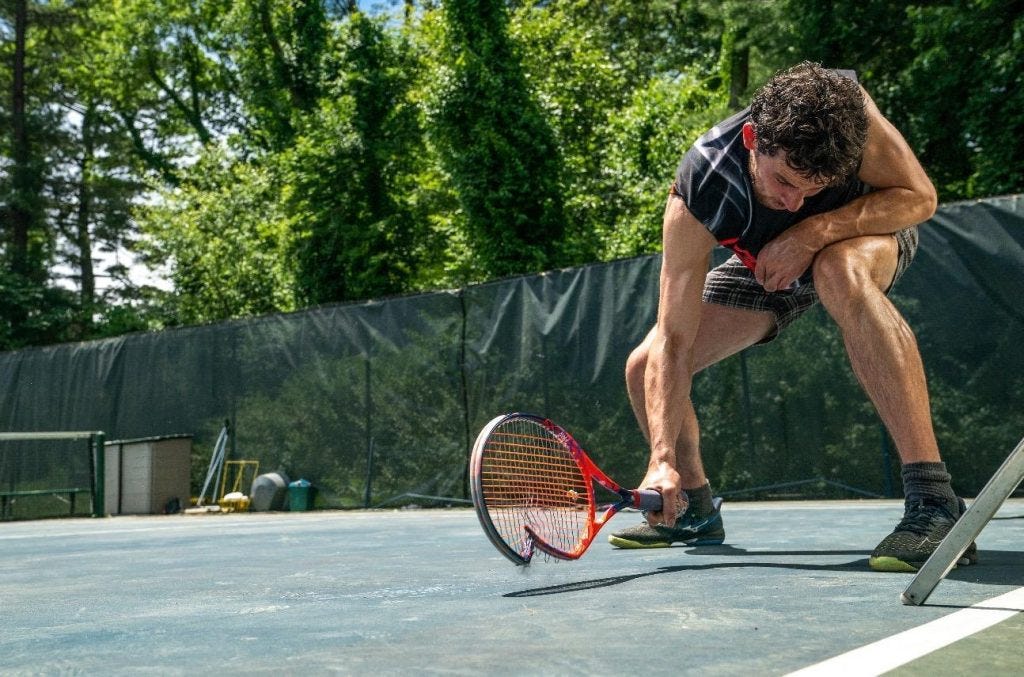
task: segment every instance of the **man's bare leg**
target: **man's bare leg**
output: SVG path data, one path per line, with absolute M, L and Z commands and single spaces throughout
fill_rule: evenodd
M 814 262 L 815 285 L 824 306 L 839 326 L 853 371 L 873 404 L 895 443 L 902 463 L 938 462 L 940 457 L 933 429 L 925 373 L 914 333 L 883 291 L 890 285 L 896 269 L 897 245 L 891 236 L 876 236 L 844 241 L 823 250 Z
M 815 284 L 823 304 L 840 327 L 853 370 L 893 438 L 902 462 L 902 475 L 906 497 L 904 517 L 873 551 L 868 561 L 870 568 L 884 572 L 913 572 L 923 565 L 966 508 L 952 491 L 949 474 L 941 461 L 932 425 L 925 374 L 914 334 L 882 290 L 888 286 L 896 267 L 896 242 L 889 237 L 866 237 L 846 241 L 822 250 L 814 262 Z M 977 562 L 977 547 L 971 542 L 960 559 L 960 565 Z
M 774 327 L 774 317 L 771 313 L 739 309 L 703 302 L 699 332 L 694 345 L 692 372 L 694 374 L 760 341 Z M 703 485 L 707 480 L 704 472 L 699 449 L 699 426 L 692 404 L 688 401 L 680 405 L 684 407 L 684 424 L 677 446 L 677 466 L 684 484 L 691 487 Z M 648 334 L 643 343 L 634 350 L 627 361 L 626 374 L 627 391 L 636 419 L 645 437 L 649 439 L 646 413 L 644 378 L 649 347 L 655 336 L 656 328 Z
M 675 542 L 683 542 L 690 546 L 717 545 L 725 540 L 725 532 L 720 511 L 720 499 L 713 499 L 703 467 L 699 446 L 699 427 L 690 398 L 678 404 L 683 408 L 683 424 L 675 448 L 676 462 L 682 486 L 690 500 L 690 506 L 671 528 L 661 526 L 653 527 L 647 523 L 619 530 L 609 536 L 609 543 L 620 548 L 666 547 Z M 706 303 L 701 306 L 700 325 L 693 345 L 691 375 L 757 342 L 771 330 L 775 321 L 771 313 L 737 309 Z M 650 346 L 656 339 L 656 328 L 631 355 L 627 363 L 626 375 L 627 389 L 635 415 L 644 435 L 648 436 L 644 382 Z

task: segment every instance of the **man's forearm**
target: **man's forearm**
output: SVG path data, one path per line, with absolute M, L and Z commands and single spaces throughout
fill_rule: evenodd
M 706 481 L 699 453 L 699 428 L 691 397 L 693 363 L 688 355 L 681 357 L 673 354 L 673 348 L 654 347 L 649 355 L 646 384 L 646 410 L 651 443 L 651 453 L 647 472 L 656 474 L 667 469 L 679 476 L 685 486 L 699 486 Z M 671 346 L 671 342 L 666 342 L 665 346 Z
M 678 348 L 670 337 L 659 335 L 652 346 L 645 375 L 645 395 L 651 450 L 651 463 L 668 463 L 671 468 L 676 469 L 676 443 L 682 428 L 679 402 L 689 399 L 691 380 L 690 370 L 684 366 L 688 361 L 677 354 Z
M 838 209 L 810 217 L 796 226 L 812 241 L 817 250 L 839 241 L 861 236 L 890 234 L 925 221 L 934 214 L 936 205 L 934 193 L 923 193 L 904 188 L 892 187 L 874 191 L 860 197 Z

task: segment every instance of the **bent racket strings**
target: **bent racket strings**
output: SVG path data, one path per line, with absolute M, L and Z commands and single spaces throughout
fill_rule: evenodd
M 606 521 L 623 507 L 630 506 L 656 511 L 661 509 L 661 495 L 654 490 L 634 491 L 623 489 L 598 469 L 568 433 L 547 419 L 527 414 L 508 414 L 494 419 L 481 431 L 474 446 L 471 462 L 473 500 L 481 523 L 493 544 L 515 564 L 528 564 L 536 549 L 559 559 L 575 559 L 582 555 Z M 594 481 L 618 496 L 618 501 L 606 507 L 598 518 Z
M 473 465 L 473 498 L 484 529 L 499 550 L 515 563 L 524 564 L 531 560 L 537 536 L 558 549 L 572 549 L 586 531 L 591 503 L 592 484 L 583 474 L 563 438 L 537 418 L 514 415 L 495 419 L 481 433 L 474 448 Z

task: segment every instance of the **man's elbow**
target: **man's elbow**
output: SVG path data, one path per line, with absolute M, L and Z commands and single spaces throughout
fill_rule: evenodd
M 935 215 L 935 211 L 938 207 L 938 199 L 931 181 L 921 185 L 904 188 L 903 199 L 903 213 L 911 223 L 923 223 Z
M 928 220 L 937 212 L 938 200 L 937 192 L 933 185 L 929 181 L 923 200 L 923 210 L 925 214 L 923 220 Z

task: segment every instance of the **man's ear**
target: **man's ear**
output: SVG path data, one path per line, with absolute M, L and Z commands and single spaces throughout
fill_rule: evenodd
M 742 136 L 744 147 L 750 151 L 754 151 L 756 147 L 756 135 L 752 123 L 746 121 L 742 128 Z

